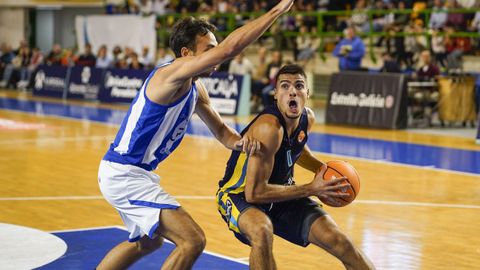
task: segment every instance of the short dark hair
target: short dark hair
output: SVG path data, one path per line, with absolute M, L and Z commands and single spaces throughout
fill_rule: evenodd
M 196 50 L 196 37 L 199 35 L 203 36 L 210 32 L 216 31 L 216 27 L 203 19 L 198 19 L 191 17 L 186 17 L 175 24 L 170 35 L 169 46 L 174 53 L 176 57 L 181 57 L 181 49 L 184 47 L 194 51 Z
M 296 64 L 286 64 L 288 65 L 284 65 L 277 73 L 275 79 L 276 82 L 278 82 L 279 76 L 283 74 L 294 74 L 292 75 L 298 74 L 302 75 L 305 79 L 307 78 L 306 74 L 303 68 L 300 66 Z

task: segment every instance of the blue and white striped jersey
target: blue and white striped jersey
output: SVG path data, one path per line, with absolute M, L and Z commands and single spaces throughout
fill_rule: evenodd
M 121 125 L 120 129 L 115 139 L 103 159 L 109 161 L 123 164 L 134 165 L 150 171 L 155 169 L 159 163 L 169 156 L 174 151 L 181 141 L 187 129 L 188 124 L 194 111 L 198 96 L 198 92 L 194 83 L 186 94 L 174 103 L 166 106 L 155 103 L 148 99 L 146 92 L 147 85 L 156 70 L 154 70 L 146 80 L 133 102 Z

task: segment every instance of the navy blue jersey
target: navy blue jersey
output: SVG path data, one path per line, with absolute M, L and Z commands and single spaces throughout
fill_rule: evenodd
M 242 136 L 248 131 L 251 126 L 261 115 L 268 114 L 274 115 L 279 121 L 283 129 L 284 133 L 281 145 L 275 155 L 273 170 L 268 182 L 269 184 L 288 185 L 293 184 L 293 175 L 294 165 L 300 156 L 308 139 L 307 128 L 308 130 L 308 116 L 305 108 L 301 114 L 299 124 L 289 138 L 284 118 L 276 105 L 268 107 L 257 116 L 242 132 Z M 244 192 L 246 171 L 248 163 L 248 157 L 245 153 L 238 151 L 233 151 L 227 163 L 227 167 L 224 177 L 219 183 L 221 192 L 238 194 Z

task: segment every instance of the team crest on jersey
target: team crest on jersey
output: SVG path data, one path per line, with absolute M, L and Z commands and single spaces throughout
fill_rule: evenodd
M 302 142 L 305 138 L 306 135 L 304 131 L 302 130 L 301 130 L 297 138 L 298 140 L 298 142 Z

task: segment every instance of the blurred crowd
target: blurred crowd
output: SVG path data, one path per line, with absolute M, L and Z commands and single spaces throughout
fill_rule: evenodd
M 109 52 L 107 47 L 104 45 L 99 48 L 97 52 L 93 52 L 90 44 L 86 44 L 84 51 L 76 54 L 73 48 L 64 48 L 59 44 L 54 44 L 50 51 L 45 55 L 36 47 L 30 48 L 26 42 L 22 41 L 16 49 L 4 43 L 0 44 L 0 87 L 17 88 L 23 89 L 31 85 L 32 74 L 40 64 L 54 65 L 68 67 L 77 65 L 101 68 L 138 69 L 150 70 L 156 66 L 163 64 L 174 59 L 173 55 L 166 49 L 162 47 L 158 49 L 155 60 L 149 56 L 149 47 L 144 47 L 142 51 L 138 53 L 128 47 L 124 47 L 116 46 Z

